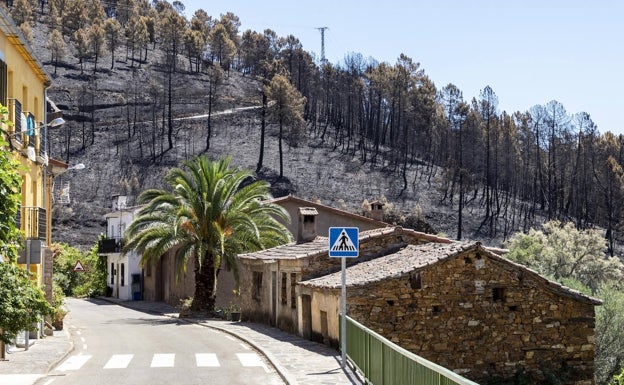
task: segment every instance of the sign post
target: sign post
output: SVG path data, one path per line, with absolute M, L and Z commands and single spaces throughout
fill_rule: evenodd
M 342 258 L 341 265 L 341 311 L 342 315 L 341 320 L 341 366 L 344 371 L 346 365 L 346 258 L 356 258 L 359 254 L 359 228 L 353 227 L 331 227 L 329 230 L 329 258 Z

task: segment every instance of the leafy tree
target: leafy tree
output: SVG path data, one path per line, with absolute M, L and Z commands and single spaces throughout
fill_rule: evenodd
M 71 35 L 75 34 L 78 30 L 86 28 L 88 17 L 88 10 L 86 4 L 84 0 L 68 0 L 67 8 L 66 12 L 63 13 L 61 17 L 63 27 L 68 34 Z
M 85 5 L 87 9 L 86 11 L 88 16 L 88 20 L 90 20 L 92 24 L 98 23 L 102 21 L 102 20 L 106 20 L 106 13 L 104 9 L 103 2 L 99 0 L 85 0 Z
M 284 135 L 283 131 L 285 126 L 290 128 L 290 133 L 291 143 L 296 145 L 298 136 L 304 124 L 303 113 L 305 99 L 301 95 L 285 76 L 279 75 L 275 75 L 267 87 L 265 85 L 265 92 L 269 98 L 273 103 L 269 108 L 269 113 L 276 120 L 279 125 L 279 134 L 278 139 L 280 172 L 278 177 L 283 178 L 283 148 L 282 144 Z
M 54 73 L 56 76 L 59 61 L 64 57 L 66 50 L 66 44 L 62 36 L 62 35 L 58 29 L 53 29 L 49 35 L 46 47 L 51 53 L 51 59 L 54 64 Z
M 563 224 L 558 221 L 550 221 L 543 225 L 543 230 L 530 230 L 528 234 L 518 234 L 510 240 L 508 257 L 537 271 L 558 280 L 569 278 L 577 279 L 596 293 L 602 283 L 614 280 L 621 279 L 624 270 L 621 262 L 616 258 L 606 258 L 605 253 L 606 248 L 605 240 L 597 230 L 590 229 L 584 230 L 577 230 L 571 222 Z
M 84 62 L 89 56 L 89 41 L 87 32 L 83 29 L 78 29 L 74 34 L 74 46 L 76 50 L 76 55 L 79 60 L 80 65 L 81 69 L 81 74 L 84 73 Z
M 595 360 L 596 366 L 596 376 L 597 384 L 607 384 L 616 374 L 621 373 L 620 381 L 624 380 L 624 344 L 621 342 L 624 341 L 624 292 L 622 287 L 612 284 L 602 286 L 598 294 L 603 300 L 603 305 L 596 308 L 596 336 L 595 340 L 596 348 L 596 356 Z
M 267 201 L 271 197 L 268 182 L 253 180 L 252 174 L 248 171 L 230 167 L 230 159 L 226 158 L 216 161 L 210 161 L 204 156 L 184 162 L 183 168 L 172 169 L 164 179 L 170 187 L 169 191 L 152 189 L 143 192 L 138 198 L 139 202 L 145 204 L 126 231 L 125 251 L 134 250 L 142 254 L 142 264 L 155 263 L 169 250 L 176 250 L 174 256 L 177 273 L 184 272 L 188 262 L 192 261 L 195 274 L 195 290 L 191 310 L 195 311 L 214 310 L 218 272 L 224 262 L 231 266 L 237 278 L 236 254 L 272 247 L 290 241 L 291 235 L 276 218 L 286 219 L 288 215 L 283 208 Z
M 219 23 L 210 31 L 209 40 L 213 53 L 223 68 L 227 70 L 230 66 L 231 61 L 236 52 L 236 44 L 230 37 L 226 28 L 223 24 Z
M 114 67 L 115 59 L 115 52 L 116 48 L 120 45 L 122 36 L 121 33 L 121 26 L 116 19 L 109 18 L 105 20 L 104 27 L 107 47 L 111 54 L 111 71 Z
M 45 298 L 44 292 L 31 281 L 26 270 L 13 262 L 8 261 L 6 262 L 0 262 L 0 340 L 4 343 L 9 343 L 22 330 L 28 329 L 30 325 L 39 321 L 43 316 L 52 314 L 52 308 Z
M 67 296 L 88 297 L 105 294 L 107 283 L 106 278 L 107 274 L 106 259 L 99 256 L 97 243 L 92 247 L 88 253 L 83 253 L 67 244 L 63 243 L 58 243 L 53 245 L 54 253 L 53 279 L 54 285 L 62 290 L 63 294 Z M 85 272 L 76 272 L 72 269 L 79 260 L 85 269 Z
M 93 23 L 87 32 L 88 43 L 90 48 L 90 53 L 94 60 L 94 74 L 97 70 L 98 58 L 103 54 L 106 36 L 104 28 L 98 23 Z
M 15 0 L 10 10 L 10 15 L 16 25 L 20 25 L 24 23 L 30 23 L 33 18 L 33 11 L 34 11 L 32 3 L 28 0 Z

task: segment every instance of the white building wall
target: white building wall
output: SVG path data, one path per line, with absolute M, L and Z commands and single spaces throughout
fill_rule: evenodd
M 112 297 L 127 301 L 131 300 L 142 299 L 142 269 L 140 266 L 140 256 L 133 252 L 125 254 L 118 252 L 116 253 L 107 253 L 107 284 L 112 290 Z M 140 208 L 134 207 L 112 212 L 106 215 L 107 223 L 107 238 L 122 240 L 125 231 L 134 218 Z M 133 283 L 133 274 L 139 279 L 134 285 Z

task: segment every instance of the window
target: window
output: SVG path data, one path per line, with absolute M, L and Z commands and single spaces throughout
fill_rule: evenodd
M 121 286 L 124 286 L 125 284 L 125 266 L 123 262 L 121 265 Z
M 287 273 L 283 272 L 282 274 L 281 285 L 281 304 L 283 305 L 287 305 Z
M 111 285 L 114 285 L 115 281 L 114 283 L 115 274 L 114 263 L 111 263 L 110 274 L 110 281 Z
M 495 302 L 504 302 L 505 298 L 505 289 L 500 287 L 497 287 L 492 289 L 492 294 L 494 303 Z
M 252 295 L 253 299 L 260 301 L 261 299 L 263 275 L 262 272 L 253 272 L 252 274 L 253 286 L 253 290 Z
M 5 106 L 9 105 L 8 104 L 7 95 L 8 88 L 7 73 L 7 67 L 6 63 L 2 60 L 0 60 L 0 103 Z
M 296 292 L 297 274 L 295 273 L 291 273 L 290 277 L 291 277 L 290 287 L 291 291 L 291 308 L 295 309 L 297 303 Z
M 418 290 L 422 289 L 422 279 L 421 274 L 420 272 L 416 272 L 411 274 L 410 273 L 409 283 L 412 290 Z

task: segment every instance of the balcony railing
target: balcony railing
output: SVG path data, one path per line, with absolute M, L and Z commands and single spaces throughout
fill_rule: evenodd
M 18 211 L 16 221 L 16 227 L 23 230 L 27 239 L 39 239 L 44 241 L 46 240 L 47 226 L 47 212 L 45 208 L 39 207 L 34 207 L 22 206 Z
M 121 252 L 123 247 L 123 243 L 121 238 L 105 238 L 107 239 L 102 239 L 98 241 L 98 253 L 117 253 Z

